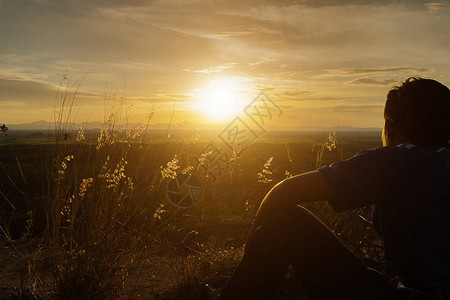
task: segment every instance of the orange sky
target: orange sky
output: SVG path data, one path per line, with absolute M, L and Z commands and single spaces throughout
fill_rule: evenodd
M 81 82 L 76 104 L 80 106 L 79 121 L 103 121 L 104 94 L 124 95 L 124 84 L 133 120 L 140 121 L 148 114 L 153 102 L 157 108 L 154 122 L 166 123 L 175 108 L 174 122 L 210 122 L 197 107 L 196 93 L 217 78 L 231 78 L 245 84 L 242 101 L 248 103 L 262 90 L 283 110 L 283 115 L 274 126 L 292 127 L 301 126 L 331 126 L 380 127 L 385 96 L 389 88 L 414 75 L 434 78 L 449 86 L 450 7 L 449 2 L 409 1 L 314 0 L 294 1 L 215 1 L 211 0 L 105 1 L 0 0 L 0 123 L 12 124 L 43 120 L 51 121 L 57 88 L 64 74 L 68 74 L 68 83 Z

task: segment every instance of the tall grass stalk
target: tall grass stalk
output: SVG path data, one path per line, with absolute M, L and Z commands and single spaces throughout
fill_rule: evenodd
M 76 100 L 79 83 L 70 85 L 64 76 L 64 85 L 58 94 L 55 107 L 55 131 L 56 153 L 48 168 L 48 181 L 49 196 L 46 205 L 47 226 L 44 232 L 44 244 L 51 255 L 52 297 L 60 299 L 102 299 L 135 298 L 135 291 L 151 288 L 151 282 L 142 275 L 145 260 L 157 235 L 161 221 L 154 218 L 154 209 L 161 201 L 163 188 L 157 184 L 159 173 L 155 172 L 144 173 L 142 166 L 147 155 L 151 154 L 150 145 L 143 140 L 154 110 L 144 123 L 136 126 L 129 123 L 127 100 L 125 96 L 119 98 L 106 94 L 104 99 L 105 103 L 105 120 L 96 140 L 86 137 L 82 124 L 75 133 L 72 125 L 76 122 L 78 113 Z M 153 192 L 149 193 L 149 186 L 153 186 Z

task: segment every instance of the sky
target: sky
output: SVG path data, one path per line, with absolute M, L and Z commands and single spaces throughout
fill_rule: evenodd
M 249 103 L 262 91 L 284 112 L 274 127 L 326 126 L 382 127 L 383 107 L 388 90 L 411 76 L 433 78 L 450 87 L 450 1 L 428 1 L 302 0 L 298 1 L 278 0 L 247 1 L 243 0 L 154 0 L 150 1 L 136 0 L 67 0 L 63 1 L 41 0 L 0 0 L 0 123 L 13 124 L 42 120 L 51 121 L 59 98 L 71 87 L 70 92 L 77 91 L 74 103 L 78 121 L 104 121 L 105 99 L 127 99 L 126 106 L 133 122 L 141 122 L 154 110 L 153 122 L 214 122 L 215 117 L 198 108 L 209 99 L 198 99 L 200 94 L 211 90 L 211 82 L 231 81 L 237 83 L 241 103 Z

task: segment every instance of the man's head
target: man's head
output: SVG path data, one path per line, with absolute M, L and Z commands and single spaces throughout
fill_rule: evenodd
M 385 122 L 383 133 L 383 145 L 395 145 L 403 143 L 409 143 L 421 146 L 438 146 L 448 143 L 450 138 L 450 90 L 445 86 L 435 80 L 412 77 L 406 80 L 401 86 L 395 87 L 388 93 L 384 112 Z

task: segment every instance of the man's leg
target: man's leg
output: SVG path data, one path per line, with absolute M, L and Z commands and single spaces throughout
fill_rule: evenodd
M 219 299 L 272 299 L 275 291 L 282 279 L 289 264 L 293 264 L 301 280 L 311 299 L 395 299 L 400 299 L 399 296 L 391 295 L 397 291 L 377 272 L 367 269 L 361 261 L 347 249 L 345 245 L 319 220 L 307 210 L 301 207 L 275 214 L 261 225 L 256 224 L 250 234 L 243 259 L 223 290 Z

